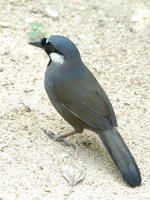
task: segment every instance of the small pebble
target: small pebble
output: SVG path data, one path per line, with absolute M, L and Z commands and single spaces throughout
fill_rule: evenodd
M 33 91 L 33 89 L 24 89 L 25 94 L 26 93 L 29 93 Z
M 4 28 L 8 28 L 9 26 L 10 25 L 6 22 L 0 22 L 0 27 Z
M 25 107 L 25 111 L 27 112 L 31 112 L 31 108 L 27 105 Z
M 4 70 L 4 68 L 2 67 L 0 67 L 0 72 L 3 72 Z
M 50 8 L 51 7 L 46 7 L 46 10 L 45 8 L 47 16 L 54 18 L 57 18 L 58 16 L 58 12 L 57 11 Z

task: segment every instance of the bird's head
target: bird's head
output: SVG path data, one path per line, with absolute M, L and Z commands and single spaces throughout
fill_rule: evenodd
M 31 45 L 39 47 L 45 50 L 45 51 L 48 55 L 50 57 L 51 61 L 58 64 L 62 64 L 66 61 L 67 62 L 75 60 L 73 59 L 80 60 L 80 54 L 77 48 L 73 42 L 67 38 L 63 36 L 55 35 L 48 38 L 44 38 L 39 41 L 30 42 Z

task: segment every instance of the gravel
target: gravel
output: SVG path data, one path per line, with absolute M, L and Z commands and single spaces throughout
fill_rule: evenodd
M 1 55 L 0 60 L 1 64 L 0 69 L 0 128 L 1 132 L 0 143 L 0 200 L 31 200 L 66 199 L 75 200 L 79 199 L 86 200 L 127 200 L 131 199 L 140 200 L 150 200 L 150 194 L 150 120 L 150 17 L 150 5 L 149 1 L 123 0 L 97 0 L 93 1 L 87 0 L 52 0 L 54 1 L 42 0 L 37 1 L 11 0 L 6 1 L 0 0 L 0 6 L 1 10 L 0 15 L 0 49 Z M 85 63 L 93 73 L 107 93 L 111 100 L 117 116 L 120 132 L 135 157 L 142 174 L 142 186 L 133 189 L 128 187 L 123 181 L 118 171 L 101 143 L 95 133 L 85 130 L 83 134 L 74 136 L 67 140 L 77 148 L 64 146 L 64 145 L 50 140 L 43 132 L 42 128 L 53 132 L 60 135 L 73 129 L 59 115 L 52 106 L 45 92 L 43 84 L 44 74 L 48 60 L 47 55 L 42 51 L 27 44 L 31 39 L 29 33 L 32 31 L 31 22 L 44 24 L 42 31 L 47 33 L 47 37 L 54 34 L 60 34 L 69 37 L 78 47 Z M 62 175 L 61 170 L 66 157 L 73 163 L 81 163 L 85 170 L 85 176 L 83 180 L 73 187 L 69 194 L 70 188 L 68 183 Z

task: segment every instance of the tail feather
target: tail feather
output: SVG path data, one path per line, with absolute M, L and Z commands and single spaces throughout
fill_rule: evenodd
M 105 147 L 112 158 L 120 171 L 124 180 L 131 186 L 136 187 L 134 186 L 139 186 L 141 183 L 141 177 L 139 169 L 132 155 L 127 146 L 123 140 L 117 129 L 113 128 L 114 129 L 104 130 L 98 133 L 98 134 L 102 141 Z

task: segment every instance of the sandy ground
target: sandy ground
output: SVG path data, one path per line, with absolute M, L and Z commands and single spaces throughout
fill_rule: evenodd
M 0 140 L 0 200 L 46 200 L 50 199 L 89 200 L 127 200 L 131 199 L 140 200 L 150 200 L 150 194 L 150 83 L 150 1 L 125 0 L 97 0 L 93 1 L 87 0 L 52 0 L 54 1 L 42 0 L 36 1 L 0 0 L 0 50 L 1 54 L 0 61 L 0 129 L 1 133 Z M 114 107 L 117 117 L 119 126 L 119 130 L 129 147 L 135 157 L 142 174 L 142 186 L 133 189 L 127 186 L 122 179 L 120 174 L 113 163 L 96 134 L 85 130 L 84 134 L 74 136 L 67 140 L 77 148 L 67 147 L 62 144 L 52 141 L 43 133 L 42 128 L 61 134 L 73 130 L 59 115 L 52 106 L 48 99 L 43 85 L 44 73 L 49 59 L 45 53 L 39 49 L 32 47 L 27 44 L 30 39 L 28 33 L 32 31 L 29 22 L 37 22 L 45 25 L 44 30 L 48 36 L 55 34 L 60 34 L 68 37 L 73 40 L 80 50 L 83 60 L 96 77 L 106 91 L 110 98 Z M 85 176 L 83 180 L 74 187 L 72 193 L 66 195 L 70 190 L 70 186 L 61 173 L 62 167 L 71 163 L 69 162 L 78 164 L 85 172 Z

